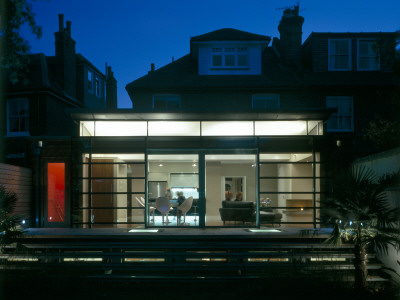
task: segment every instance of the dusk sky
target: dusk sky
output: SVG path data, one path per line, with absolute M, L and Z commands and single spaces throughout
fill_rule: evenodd
M 83 55 L 104 73 L 106 61 L 111 66 L 118 82 L 118 108 L 129 108 L 133 106 L 125 89 L 126 84 L 147 74 L 151 63 L 155 63 L 157 69 L 171 62 L 172 58 L 178 59 L 188 53 L 190 37 L 223 28 L 232 28 L 273 37 L 280 37 L 277 28 L 283 12 L 282 8 L 296 4 L 298 1 L 274 0 L 255 1 L 251 0 L 243 1 L 232 0 L 228 1 L 204 0 L 200 1 L 180 0 L 147 0 L 78 0 L 40 0 L 32 3 L 37 23 L 43 27 L 43 37 L 38 41 L 28 31 L 24 31 L 24 37 L 29 40 L 32 53 L 43 53 L 50 56 L 54 56 L 54 32 L 58 31 L 58 14 L 64 14 L 65 20 L 72 21 L 72 36 L 76 43 L 76 52 Z M 300 13 L 305 19 L 303 27 L 303 41 L 313 32 L 372 32 L 400 30 L 400 0 L 336 0 L 332 1 L 314 0 L 301 0 L 300 5 Z

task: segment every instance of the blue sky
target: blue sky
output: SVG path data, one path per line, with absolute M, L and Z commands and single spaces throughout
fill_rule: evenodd
M 259 1 L 255 0 L 240 1 L 234 0 L 227 1 L 209 0 L 196 1 L 186 0 L 155 1 L 149 0 L 40 0 L 32 2 L 37 23 L 43 27 L 43 37 L 38 41 L 27 30 L 23 31 L 24 36 L 30 43 L 32 53 L 43 53 L 47 55 L 54 55 L 54 34 L 58 29 L 58 14 L 63 13 L 65 20 L 72 21 L 72 36 L 76 43 L 76 52 L 82 54 L 104 73 L 106 61 L 112 67 L 118 82 L 118 108 L 131 108 L 131 102 L 125 88 L 126 84 L 147 74 L 151 63 L 155 63 L 156 69 L 170 63 L 173 57 L 177 59 L 189 53 L 189 42 L 191 37 L 222 28 L 233 28 L 274 37 L 280 37 L 277 28 L 283 12 L 282 8 L 296 4 L 298 1 L 274 0 Z M 313 32 L 368 32 L 400 30 L 400 0 L 337 0 L 333 1 L 317 0 L 301 0 L 300 5 L 300 13 L 305 19 L 303 27 L 303 41 Z

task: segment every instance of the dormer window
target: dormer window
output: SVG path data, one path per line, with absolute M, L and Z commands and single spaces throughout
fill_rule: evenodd
M 351 71 L 350 40 L 348 39 L 329 39 L 329 64 L 328 71 Z
M 379 57 L 375 49 L 375 40 L 358 39 L 358 57 L 357 66 L 359 71 L 374 71 L 379 70 Z
M 225 69 L 244 68 L 248 68 L 248 48 L 229 48 L 223 47 L 225 48 L 212 48 L 212 68 L 219 69 Z
M 88 86 L 87 86 L 89 91 L 93 92 L 94 82 L 94 73 L 92 71 L 88 70 Z

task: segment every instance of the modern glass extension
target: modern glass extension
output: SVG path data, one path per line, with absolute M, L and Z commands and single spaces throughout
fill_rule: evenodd
M 184 121 L 121 121 L 81 121 L 80 131 L 81 136 L 72 143 L 73 152 L 71 178 L 72 187 L 71 222 L 73 227 L 88 228 L 233 227 L 319 227 L 320 208 L 323 201 L 327 175 L 322 121 L 299 120 L 271 121 L 258 120 L 248 121 L 237 120 L 225 121 L 194 120 Z

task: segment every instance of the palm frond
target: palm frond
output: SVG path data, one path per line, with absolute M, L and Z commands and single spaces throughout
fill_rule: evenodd
M 15 209 L 17 202 L 17 198 L 16 194 L 12 192 L 6 191 L 4 187 L 0 185 L 0 210 L 4 211 L 7 214 L 11 214 Z
M 340 228 L 338 223 L 336 223 L 333 228 L 333 230 L 330 236 L 327 240 L 324 241 L 324 243 L 338 247 L 340 247 L 342 244 L 342 237 Z
M 6 191 L 4 187 L 0 185 L 0 232 L 1 230 L 0 239 L 0 250 L 3 250 L 4 245 L 12 243 L 16 241 L 20 237 L 25 233 L 22 230 L 18 229 L 18 225 L 19 225 L 21 221 L 21 217 L 17 215 L 12 215 L 16 207 L 17 201 L 17 197 L 15 193 Z
M 334 229 L 327 242 L 328 243 L 339 245 L 341 241 L 349 241 L 361 245 L 366 246 L 370 245 L 375 246 L 378 251 L 387 252 L 388 246 L 392 245 L 398 248 L 400 247 L 400 236 L 398 226 L 400 219 L 400 209 L 392 207 L 388 201 L 385 190 L 386 185 L 380 183 L 373 171 L 364 167 L 354 167 L 339 176 L 333 186 L 334 190 L 333 197 L 327 199 L 326 204 L 325 213 L 329 214 L 330 220 L 334 222 Z

